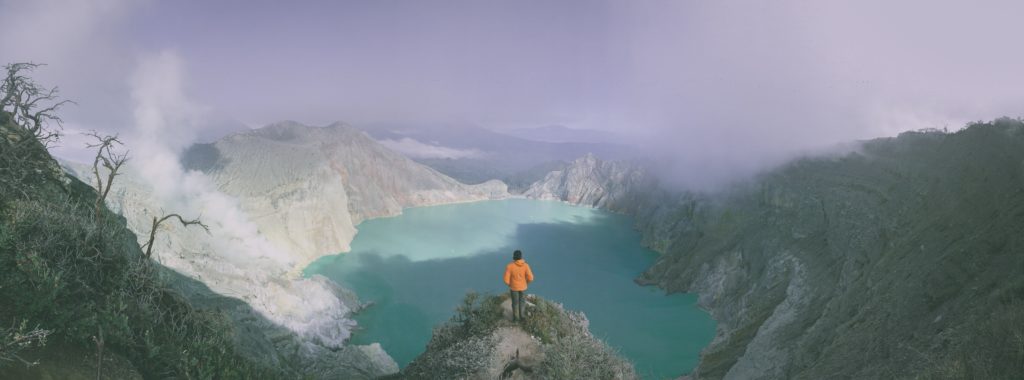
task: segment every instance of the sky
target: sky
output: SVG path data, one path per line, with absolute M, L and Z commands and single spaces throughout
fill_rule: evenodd
M 172 139 L 179 148 L 211 125 L 241 122 L 254 127 L 286 119 L 317 125 L 340 120 L 356 125 L 377 123 L 470 124 L 495 129 L 553 125 L 612 131 L 632 137 L 652 153 L 671 159 L 673 172 L 685 177 L 724 178 L 733 173 L 748 173 L 768 163 L 853 140 L 892 135 L 919 128 L 961 128 L 966 122 L 1024 115 L 1024 77 L 1019 26 L 1024 1 L 658 1 L 258 1 L 0 0 L 0 62 L 33 61 L 48 64 L 34 75 L 43 84 L 60 86 L 64 96 L 79 103 L 63 111 L 69 132 L 88 130 L 148 134 L 139 113 L 138 78 L 144 67 L 167 67 L 172 75 L 152 74 L 187 99 L 190 116 Z M 80 144 L 71 132 L 64 145 Z

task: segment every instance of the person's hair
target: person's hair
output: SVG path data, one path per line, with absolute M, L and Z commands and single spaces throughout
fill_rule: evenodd
M 515 250 L 513 254 L 513 260 L 518 260 L 522 258 L 522 252 L 519 250 Z

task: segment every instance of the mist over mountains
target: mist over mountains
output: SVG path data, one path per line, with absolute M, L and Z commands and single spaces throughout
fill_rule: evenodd
M 359 127 L 379 142 L 464 183 L 480 183 L 495 178 L 508 184 L 512 193 L 524 190 L 529 184 L 541 178 L 548 172 L 576 158 L 591 153 L 614 159 L 639 159 L 642 155 L 638 147 L 614 142 L 584 142 L 576 141 L 554 142 L 544 140 L 566 139 L 564 128 L 551 133 L 545 130 L 532 130 L 533 139 L 514 136 L 515 132 L 494 131 L 471 125 L 412 125 L 379 124 Z M 571 135 L 583 135 L 577 140 L 586 140 L 591 131 L 573 131 Z
M 341 119 L 359 127 L 382 123 L 405 125 L 470 124 L 507 131 L 556 125 L 613 133 L 641 141 L 645 153 L 666 157 L 665 174 L 696 184 L 745 178 L 762 168 L 751 168 L 749 162 L 780 163 L 800 152 L 923 128 L 958 128 L 970 121 L 1020 116 L 1024 85 L 1014 63 L 1020 61 L 1012 15 L 1022 13 L 1019 1 L 984 0 L 980 5 L 916 0 L 897 3 L 870 0 L 831 5 L 788 0 L 776 4 L 583 1 L 480 4 L 456 0 L 429 3 L 366 4 L 346 2 L 278 7 L 268 3 L 242 5 L 222 2 L 10 0 L 0 3 L 0 62 L 33 61 L 49 64 L 38 79 L 61 86 L 63 95 L 80 103 L 66 110 L 67 127 L 74 131 L 126 132 L 134 129 L 130 75 L 149 56 L 168 50 L 183 61 L 182 89 L 210 112 L 254 127 L 292 118 L 314 126 Z M 693 173 L 702 167 L 723 179 Z M 227 25 L 212 15 L 233 14 Z
M 559 202 L 624 214 L 659 258 L 634 280 L 653 292 L 690 293 L 716 322 L 715 336 L 685 379 L 1019 379 L 1024 377 L 1024 87 L 1020 24 L 1024 3 L 1016 0 L 811 2 L 798 0 L 693 2 L 592 0 L 485 2 L 469 0 L 282 2 L 134 0 L 0 0 L 0 83 L 0 345 L 0 378 L 469 378 L 480 376 L 631 379 L 644 373 L 594 338 L 585 316 L 537 297 L 532 308 L 541 317 L 520 326 L 504 319 L 503 296 L 466 297 L 409 370 L 403 371 L 380 342 L 353 343 L 358 312 L 373 313 L 372 302 L 333 279 L 304 272 L 312 261 L 349 251 L 363 221 L 402 215 L 404 209 L 517 198 L 516 202 Z M 599 291 L 601 272 L 539 274 L 583 279 L 572 286 Z M 529 227 L 543 233 L 573 230 L 581 220 L 569 219 Z M 467 270 L 488 274 L 492 263 L 474 260 Z M 494 217 L 449 217 L 483 225 Z M 583 248 L 552 242 L 550 252 Z M 531 348 L 523 361 L 513 344 Z M 454 228 L 447 221 L 428 228 Z

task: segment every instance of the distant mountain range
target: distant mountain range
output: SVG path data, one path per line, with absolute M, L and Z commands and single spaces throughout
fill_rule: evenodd
M 570 161 L 587 154 L 593 154 L 609 159 L 624 160 L 639 157 L 637 150 L 629 146 L 608 141 L 562 141 L 556 142 L 531 139 L 468 125 L 407 125 L 379 124 L 360 127 L 379 142 L 464 183 L 479 183 L 493 179 L 501 180 L 508 184 L 511 192 L 520 192 L 552 170 L 558 169 Z M 543 131 L 553 131 L 552 140 L 557 140 L 569 134 L 587 135 L 588 131 L 572 130 L 562 127 L 543 127 L 532 134 L 536 137 L 543 135 Z

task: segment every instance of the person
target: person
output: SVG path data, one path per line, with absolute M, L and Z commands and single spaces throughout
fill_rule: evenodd
M 528 284 L 534 280 L 534 276 L 530 267 L 522 258 L 522 252 L 516 249 L 513 254 L 513 261 L 506 266 L 504 277 L 504 281 L 510 290 L 513 321 L 519 321 L 524 317 L 525 303 L 524 294 Z

